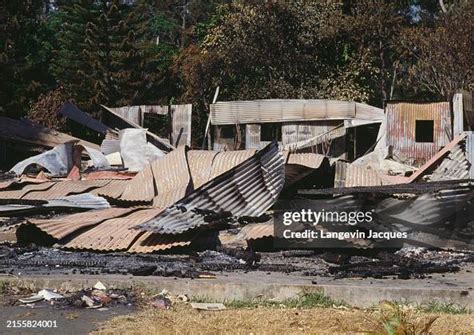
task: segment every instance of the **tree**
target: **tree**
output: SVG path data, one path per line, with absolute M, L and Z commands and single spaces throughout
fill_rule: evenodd
M 343 17 L 340 5 L 317 4 L 305 5 L 298 3 L 288 5 L 271 3 L 263 4 L 242 5 L 237 3 L 220 7 L 205 39 L 198 49 L 194 46 L 184 52 L 183 56 L 189 55 L 189 59 L 181 57 L 177 64 L 185 64 L 181 75 L 185 89 L 184 96 L 188 98 L 195 97 L 200 100 L 211 95 L 216 86 L 221 86 L 220 98 L 226 99 L 287 98 L 341 98 L 351 100 L 366 100 L 367 96 L 363 87 L 358 86 L 351 73 L 347 73 L 347 67 L 355 64 L 348 62 L 344 53 L 346 49 L 343 32 L 340 27 Z M 194 66 L 186 65 L 187 61 Z
M 423 22 L 418 26 L 405 30 L 400 43 L 412 58 L 408 66 L 408 83 L 412 85 L 419 96 L 427 95 L 433 98 L 449 100 L 458 89 L 474 90 L 474 37 L 473 33 L 474 29 L 474 7 L 470 1 L 464 1 L 451 5 L 446 13 L 442 13 L 433 21 Z
M 0 113 L 13 117 L 21 116 L 28 110 L 29 104 L 34 99 L 51 84 L 52 78 L 47 71 L 49 59 L 48 55 L 44 53 L 43 43 L 50 38 L 45 28 L 45 22 L 42 16 L 43 8 L 43 2 L 39 0 L 20 0 L 16 1 L 1 1 L 0 6 Z
M 121 105 L 144 103 L 153 95 L 157 95 L 156 89 L 168 67 L 173 52 L 160 42 L 150 29 L 153 17 L 153 10 L 145 3 L 128 5 L 118 0 L 111 1 L 105 0 L 94 1 L 80 0 L 61 6 L 58 15 L 63 23 L 58 34 L 59 46 L 53 62 L 52 70 L 59 82 L 72 96 L 82 108 L 90 110 L 98 104 Z
M 348 11 L 345 28 L 349 38 L 348 49 L 348 56 L 355 64 L 359 64 L 357 79 L 360 85 L 367 88 L 370 95 L 369 103 L 383 107 L 384 102 L 393 98 L 397 78 L 403 65 L 400 61 L 402 52 L 398 46 L 403 29 L 409 25 L 409 21 L 406 7 L 394 2 L 378 1 L 374 2 L 356 2 Z

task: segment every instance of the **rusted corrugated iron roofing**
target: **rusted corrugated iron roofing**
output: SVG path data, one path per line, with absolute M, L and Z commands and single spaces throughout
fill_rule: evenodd
M 249 150 L 225 151 L 218 153 L 213 162 L 212 167 L 211 175 L 209 180 L 214 178 L 228 171 L 239 164 L 248 159 L 254 155 L 257 150 Z
M 108 198 L 116 199 L 119 198 L 123 191 L 130 181 L 131 180 L 109 180 L 108 184 L 102 187 L 94 189 L 90 193 Z
M 398 159 L 407 164 L 415 166 L 420 166 L 432 157 L 444 146 L 448 143 L 452 137 L 451 122 L 451 114 L 449 102 L 432 103 L 416 103 L 392 102 L 387 104 L 386 112 L 387 110 L 387 134 L 386 136 L 387 144 L 393 147 L 393 153 Z M 416 122 L 424 120 L 433 121 L 433 127 L 432 142 L 416 142 Z
M 156 217 L 138 226 L 140 230 L 166 234 L 178 234 L 207 224 L 205 216 L 210 212 L 220 214 L 228 212 L 235 216 L 258 216 L 265 212 L 276 200 L 284 184 L 284 161 L 276 143 L 272 143 L 242 163 L 223 174 L 205 184 L 161 213 Z
M 148 202 L 152 201 L 155 196 L 155 188 L 152 169 L 151 165 L 147 164 L 131 181 L 127 183 L 122 193 L 119 198 L 124 201 L 143 202 Z
M 109 208 L 105 209 L 73 214 L 51 219 L 32 219 L 28 220 L 28 224 L 32 224 L 47 234 L 56 239 L 60 240 L 80 229 L 96 225 L 106 220 L 119 217 L 134 211 L 134 209 L 124 208 Z
M 290 153 L 286 162 L 286 164 L 292 164 L 304 166 L 312 169 L 316 169 L 320 167 L 320 166 L 327 157 L 323 155 L 319 154 L 311 153 Z
M 239 101 L 218 102 L 211 105 L 211 123 L 214 125 L 259 123 L 270 122 L 306 121 L 311 120 L 344 119 L 359 118 L 357 119 L 379 120 L 383 119 L 384 115 L 383 109 L 359 103 L 345 101 L 327 100 L 277 99 L 269 99 L 267 100 Z
M 274 237 L 274 226 L 273 221 L 269 223 L 263 223 L 251 224 L 244 226 L 240 232 L 237 237 L 238 239 L 249 240 L 255 240 L 266 237 Z
M 42 182 L 44 183 L 32 184 L 26 184 L 23 188 L 16 190 L 5 190 L 0 192 L 0 199 L 21 199 L 30 192 L 39 191 L 44 191 L 50 188 L 54 185 L 55 185 L 55 182 Z
M 130 228 L 147 221 L 159 214 L 162 209 L 145 209 L 143 210 L 139 210 L 123 217 L 115 218 L 104 221 L 95 227 L 76 237 L 62 247 L 69 249 L 83 249 L 107 251 L 122 250 L 127 250 L 141 233 L 139 231 L 131 229 Z
M 413 182 L 417 180 L 424 175 L 431 169 L 433 168 L 435 164 L 447 155 L 448 155 L 450 151 L 454 149 L 461 141 L 465 139 L 467 135 L 466 133 L 462 133 L 456 137 L 442 149 L 438 152 L 422 166 L 413 174 L 409 178 L 408 182 Z
M 323 155 L 312 153 L 289 153 L 288 151 L 284 151 L 283 154 L 286 158 L 285 175 L 285 185 L 288 186 L 293 184 L 302 179 L 316 170 L 320 168 L 325 160 L 329 165 L 329 161 L 327 157 Z
M 371 170 L 341 161 L 337 161 L 335 171 L 334 187 L 338 188 L 341 187 L 368 186 L 373 186 L 382 185 L 382 180 L 377 172 L 373 170 Z
M 31 200 L 44 200 L 53 199 L 73 194 L 77 194 L 86 192 L 97 188 L 106 186 L 111 181 L 107 180 L 77 180 L 79 181 L 71 180 L 67 180 L 65 181 L 57 182 L 49 188 L 45 190 L 30 191 L 22 197 L 22 199 Z
M 187 153 L 189 149 L 187 146 L 182 146 L 166 155 L 165 157 L 156 160 L 151 163 L 151 167 L 153 172 L 154 180 L 157 193 L 153 201 L 154 207 L 165 207 L 169 206 L 186 195 L 192 188 L 192 183 L 187 160 Z
M 189 246 L 193 239 L 194 235 L 187 234 L 175 235 L 163 235 L 154 233 L 146 232 L 138 238 L 136 242 L 130 247 L 128 251 L 134 253 L 149 253 L 159 251 L 167 250 L 176 247 L 182 247 Z
M 462 141 L 461 143 L 455 146 L 450 152 L 447 157 L 442 160 L 439 166 L 435 169 L 431 175 L 427 176 L 428 181 L 456 180 L 465 179 L 469 179 L 469 175 L 470 163 L 467 158 L 463 143 Z
M 192 150 L 188 152 L 188 162 L 192 180 L 194 188 L 198 188 L 205 183 L 210 180 L 212 169 L 214 159 L 218 153 L 216 151 L 198 150 Z

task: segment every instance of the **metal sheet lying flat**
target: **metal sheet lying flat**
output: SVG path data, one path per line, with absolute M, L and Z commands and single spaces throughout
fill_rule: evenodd
M 191 245 L 192 237 L 188 234 L 174 235 L 164 235 L 153 233 L 147 232 L 140 236 L 136 242 L 130 247 L 128 251 L 132 253 L 151 253 L 151 252 L 167 250 L 176 247 L 183 247 Z
M 17 181 L 16 177 L 15 179 L 5 180 L 7 181 L 1 181 L 0 184 L 0 190 L 6 189 L 17 182 Z
M 47 200 L 67 196 L 67 195 L 78 194 L 93 190 L 93 189 L 105 186 L 111 182 L 108 180 L 68 180 L 66 181 L 58 182 L 54 184 L 51 188 L 41 191 L 31 191 L 21 198 L 23 199 L 30 200 Z
M 266 237 L 274 237 L 274 228 L 273 221 L 269 223 L 263 223 L 251 224 L 244 226 L 237 236 L 238 239 L 247 240 L 254 240 Z
M 45 182 L 43 183 L 35 184 L 31 184 L 25 185 L 22 189 L 18 190 L 7 190 L 0 192 L 0 199 L 20 199 L 22 198 L 30 192 L 39 191 L 43 191 L 47 190 L 57 183 L 53 182 Z
M 248 159 L 254 155 L 257 150 L 249 150 L 227 151 L 218 153 L 213 162 L 212 167 L 211 175 L 210 180 L 228 171 L 239 164 Z
M 139 225 L 137 228 L 144 231 L 151 231 L 164 234 L 178 234 L 208 224 L 209 218 L 205 216 L 210 213 L 217 214 L 230 213 L 235 216 L 258 216 L 265 212 L 276 200 L 284 184 L 284 159 L 278 149 L 278 145 L 274 142 L 263 149 L 250 158 L 223 174 L 203 185 L 192 193 L 165 210 L 159 215 L 143 224 Z
M 42 207 L 51 207 L 70 208 L 93 209 L 102 209 L 111 207 L 107 200 L 101 197 L 93 195 L 89 193 L 83 193 L 54 199 L 49 201 Z
M 212 165 L 217 152 L 213 151 L 201 150 L 189 150 L 188 153 L 188 162 L 193 183 L 195 189 L 199 187 L 205 183 L 209 181 L 211 175 Z
M 150 164 L 147 164 L 134 178 L 127 183 L 122 194 L 121 193 L 120 199 L 124 201 L 141 202 L 148 202 L 152 201 L 155 196 L 155 188 L 153 174 Z
M 163 210 L 161 209 L 141 209 L 124 217 L 116 218 L 108 220 L 89 230 L 75 238 L 63 246 L 65 249 L 84 249 L 102 251 L 127 250 L 136 239 L 142 233 L 136 230 L 130 228 L 147 221 L 156 216 Z
M 95 195 L 103 196 L 107 198 L 111 198 L 115 199 L 119 198 L 130 181 L 128 180 L 109 180 L 109 182 L 107 185 L 95 189 L 90 192 L 91 193 Z
M 56 239 L 62 239 L 67 236 L 80 229 L 92 226 L 100 223 L 108 219 L 115 218 L 124 215 L 133 211 L 135 209 L 121 208 L 110 208 L 106 209 L 68 215 L 53 219 L 34 219 L 28 220 L 28 223 L 34 225 L 42 231 Z
M 377 172 L 373 170 L 371 170 L 351 164 L 346 163 L 339 160 L 336 164 L 334 186 L 335 188 L 342 187 L 369 186 L 375 186 L 382 185 L 382 180 Z

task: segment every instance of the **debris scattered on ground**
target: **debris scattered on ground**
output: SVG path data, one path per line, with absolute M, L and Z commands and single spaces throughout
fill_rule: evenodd
M 191 307 L 198 310 L 213 311 L 219 311 L 224 310 L 226 309 L 223 303 L 191 303 Z

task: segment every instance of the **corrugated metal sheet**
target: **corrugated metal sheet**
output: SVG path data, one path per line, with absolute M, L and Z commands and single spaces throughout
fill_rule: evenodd
M 465 179 L 469 179 L 469 172 L 470 164 L 467 159 L 464 147 L 463 142 L 455 146 L 450 152 L 447 157 L 442 160 L 439 166 L 435 169 L 431 175 L 427 176 L 427 180 L 432 181 L 455 180 Z
M 71 180 L 64 181 L 55 183 L 52 187 L 46 190 L 36 191 L 31 191 L 22 197 L 22 199 L 31 200 L 44 200 L 53 199 L 69 195 L 82 193 L 93 190 L 93 189 L 105 186 L 111 181 L 109 180 L 77 180 L 79 181 Z
M 463 95 L 462 93 L 458 93 L 453 95 L 453 129 L 454 135 L 459 135 L 457 134 L 463 133 L 462 132 L 464 128 L 464 120 L 463 99 Z
M 56 239 L 60 240 L 80 229 L 96 225 L 106 220 L 119 217 L 132 212 L 135 209 L 123 208 L 108 208 L 110 209 L 97 210 L 63 216 L 59 218 L 47 219 L 32 219 L 28 220 L 28 224 L 32 224 L 47 234 Z
M 261 125 L 259 124 L 247 124 L 245 127 L 245 148 L 248 149 L 260 149 L 261 147 Z
M 304 166 L 312 169 L 316 169 L 320 167 L 323 162 L 327 157 L 323 155 L 311 153 L 290 153 L 287 159 L 286 164 L 291 164 Z
M 420 166 L 430 159 L 444 146 L 449 142 L 452 135 L 451 115 L 449 102 L 431 103 L 387 103 L 387 145 L 393 146 L 393 152 L 396 157 L 407 164 L 415 166 Z M 432 120 L 434 124 L 433 142 L 416 142 L 416 120 Z
M 274 226 L 273 222 L 269 223 L 263 223 L 251 224 L 244 226 L 240 232 L 237 237 L 238 239 L 249 240 L 255 240 L 266 237 L 274 237 Z
M 310 146 L 327 142 L 338 137 L 345 136 L 346 131 L 344 127 L 338 127 L 342 124 L 340 120 L 322 120 L 324 121 L 311 122 L 289 123 L 284 123 L 282 126 L 282 145 L 287 146 L 302 141 L 312 139 Z
M 183 247 L 191 245 L 191 242 L 194 236 L 189 234 L 173 235 L 164 235 L 152 233 L 147 232 L 140 236 L 136 242 L 130 247 L 128 251 L 132 253 L 150 253 L 152 252 L 168 250 L 175 247 Z
M 6 189 L 10 187 L 12 185 L 17 183 L 18 181 L 17 177 L 9 180 L 3 181 L 0 182 L 0 190 Z
M 106 198 L 118 199 L 130 181 L 128 180 L 109 180 L 108 184 L 102 187 L 93 190 L 89 192 L 96 195 L 107 197 Z
M 462 96 L 462 102 L 464 113 L 464 115 L 466 122 L 470 127 L 470 129 L 474 129 L 474 97 L 473 99 L 474 92 L 471 91 L 461 90 Z
M 162 115 L 167 115 L 169 112 L 169 108 L 168 106 L 152 105 L 140 105 L 140 111 L 141 109 L 142 113 L 146 113 Z
M 432 157 L 422 166 L 414 173 L 410 176 L 408 181 L 409 183 L 414 182 L 434 168 L 435 164 L 439 162 L 443 158 L 462 141 L 466 138 L 467 134 L 463 133 L 454 138 L 454 140 L 450 142 L 442 149 L 438 152 Z
M 195 189 L 199 188 L 202 185 L 209 181 L 211 175 L 213 162 L 217 152 L 213 151 L 201 150 L 190 150 L 187 157 L 190 171 L 194 188 Z
M 229 151 L 219 152 L 214 159 L 212 167 L 211 178 L 212 179 L 228 171 L 239 164 L 246 160 L 255 155 L 256 150 L 239 150 L 235 151 Z
M 284 184 L 284 161 L 276 143 L 272 143 L 247 160 L 223 174 L 205 184 L 195 191 L 164 211 L 156 217 L 137 227 L 141 230 L 165 234 L 178 234 L 208 224 L 209 217 L 206 216 L 210 213 L 219 214 L 231 212 L 235 217 L 244 216 L 258 216 L 265 212 L 276 200 Z
M 140 106 L 122 106 L 124 107 L 119 107 L 111 108 L 115 113 L 119 115 L 123 118 L 127 120 L 140 126 L 143 126 L 143 117 L 140 108 Z
M 351 164 L 340 161 L 336 162 L 335 172 L 334 187 L 338 188 L 343 187 L 369 186 L 373 186 L 382 185 L 382 180 L 376 171 L 367 169 Z
M 172 125 L 172 142 L 175 147 L 186 145 L 191 145 L 191 134 L 192 112 L 192 104 L 186 104 L 184 105 L 171 105 Z
M 93 228 L 78 236 L 63 246 L 63 248 L 70 249 L 83 249 L 101 251 L 110 251 L 127 250 L 141 233 L 138 231 L 130 228 L 145 222 L 158 215 L 163 210 L 159 209 L 145 209 L 143 210 L 139 210 L 124 217 L 110 219 L 103 222 Z
M 153 206 L 163 208 L 171 205 L 178 200 L 184 197 L 188 192 L 192 190 L 192 184 L 187 158 L 188 146 L 183 146 L 171 152 L 161 159 L 156 160 L 151 163 L 151 167 L 153 172 L 157 194 L 153 200 Z
M 82 193 L 80 194 L 72 195 L 64 197 L 54 199 L 47 201 L 49 202 L 42 207 L 59 207 L 64 208 L 68 207 L 71 208 L 94 209 L 102 209 L 111 207 L 107 200 L 101 197 L 93 195 L 89 193 Z
M 472 132 L 467 132 L 466 145 L 466 152 L 467 160 L 468 160 L 470 164 L 469 177 L 470 179 L 474 179 L 474 131 L 470 131 Z
M 101 144 L 100 151 L 106 155 L 112 154 L 110 153 L 120 152 L 120 141 L 117 139 L 104 139 Z
M 323 155 L 316 154 L 312 153 L 290 153 L 285 156 L 287 156 L 285 170 L 285 186 L 291 185 L 302 179 L 316 170 L 320 168 L 325 160 L 329 166 L 329 162 L 328 158 Z M 288 153 L 287 151 L 284 153 Z
M 238 101 L 218 102 L 211 105 L 211 124 L 216 125 L 257 123 L 274 122 L 306 121 L 313 120 L 338 119 L 347 119 L 354 118 L 374 120 L 380 120 L 384 117 L 384 113 L 382 109 L 354 102 L 327 100 L 267 99 L 269 100 Z
M 83 174 L 82 177 L 83 180 L 96 180 L 100 179 L 117 180 L 128 180 L 134 178 L 136 174 L 134 173 L 130 173 L 126 171 L 93 171 L 86 174 Z
M 141 202 L 148 202 L 152 201 L 155 196 L 155 188 L 153 174 L 152 169 L 150 164 L 148 164 L 130 181 L 129 181 L 124 189 L 123 193 L 121 194 L 120 199 L 124 201 Z
M 52 187 L 57 183 L 54 182 L 43 182 L 45 183 L 33 184 L 29 184 L 25 185 L 22 189 L 16 190 L 9 190 L 1 191 L 0 194 L 0 199 L 20 199 L 22 198 L 30 192 L 39 191 L 44 191 Z M 42 200 L 44 199 L 39 199 Z

